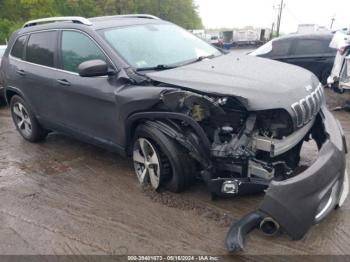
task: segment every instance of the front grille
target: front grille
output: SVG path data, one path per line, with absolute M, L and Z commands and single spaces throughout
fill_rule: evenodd
M 295 115 L 296 123 L 297 127 L 300 127 L 309 122 L 319 111 L 321 106 L 324 101 L 324 93 L 322 85 L 320 84 L 310 95 L 305 98 L 301 99 L 300 101 L 295 103 L 291 106 L 293 111 Z

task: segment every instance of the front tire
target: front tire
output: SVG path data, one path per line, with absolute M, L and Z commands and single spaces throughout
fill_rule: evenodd
M 163 187 L 172 192 L 178 193 L 186 189 L 194 180 L 195 168 L 195 164 L 186 151 L 176 142 L 154 127 L 146 124 L 141 124 L 136 130 L 134 140 L 133 153 L 133 157 L 135 172 L 141 184 L 145 184 L 150 183 L 153 189 L 157 190 Z
M 42 140 L 46 138 L 47 134 L 48 134 L 46 130 L 42 128 L 33 113 L 28 104 L 24 100 L 24 99 L 16 95 L 12 97 L 10 104 L 12 118 L 17 130 L 25 140 L 32 142 L 37 142 Z

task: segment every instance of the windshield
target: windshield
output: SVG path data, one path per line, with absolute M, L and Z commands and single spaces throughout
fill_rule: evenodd
M 107 29 L 101 32 L 104 38 L 116 52 L 124 58 L 129 64 L 137 69 L 154 68 L 161 66 L 168 67 L 179 65 L 205 57 L 213 57 L 221 54 L 218 50 L 180 27 L 170 24 L 149 24 L 120 28 Z
M 272 42 L 274 41 L 270 41 L 268 42 L 257 49 L 250 53 L 249 54 L 249 55 L 254 56 L 258 56 L 270 53 L 272 50 Z

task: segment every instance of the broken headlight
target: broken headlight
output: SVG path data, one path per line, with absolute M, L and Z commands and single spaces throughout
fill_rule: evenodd
M 278 109 L 274 110 L 269 110 L 258 112 L 257 117 L 257 128 L 259 132 L 259 135 L 266 137 L 280 139 L 291 134 L 294 130 L 293 127 L 293 123 L 291 117 L 288 112 L 282 109 Z

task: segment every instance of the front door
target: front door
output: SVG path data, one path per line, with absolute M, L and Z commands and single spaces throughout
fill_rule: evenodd
M 115 77 L 101 76 L 103 77 L 81 77 L 78 73 L 78 66 L 83 62 L 95 59 L 100 59 L 110 63 L 103 51 L 93 39 L 83 32 L 72 30 L 63 30 L 60 35 L 59 52 L 60 69 L 56 74 L 54 86 L 60 92 L 59 99 L 61 106 L 61 118 L 65 127 L 79 134 L 84 135 L 100 142 L 110 144 L 116 143 L 118 128 L 116 113 L 116 104 L 114 92 L 116 87 L 116 81 Z

